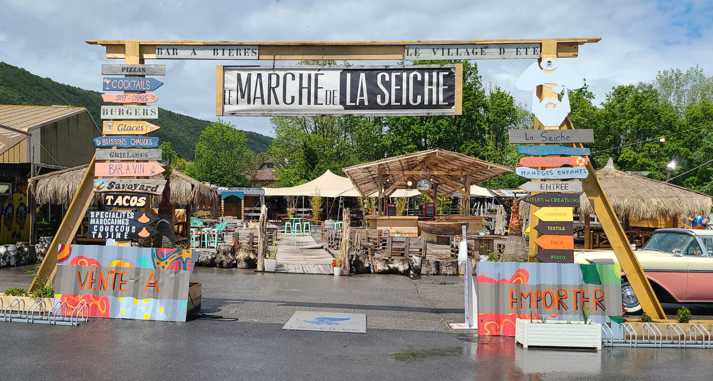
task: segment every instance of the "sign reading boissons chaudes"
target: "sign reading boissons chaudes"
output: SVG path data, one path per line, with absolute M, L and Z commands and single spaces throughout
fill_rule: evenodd
M 359 114 L 460 115 L 462 65 L 457 65 L 388 67 L 381 66 L 338 68 L 323 67 L 265 68 L 223 67 L 222 85 L 222 108 L 218 105 L 219 115 L 308 115 L 331 114 Z

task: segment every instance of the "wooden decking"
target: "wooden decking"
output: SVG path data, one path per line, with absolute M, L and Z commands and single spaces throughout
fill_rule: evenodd
M 279 234 L 276 258 L 272 259 L 265 259 L 265 272 L 305 273 L 308 274 L 332 274 L 332 255 L 323 248 L 321 244 L 317 243 L 312 236 L 294 236 Z

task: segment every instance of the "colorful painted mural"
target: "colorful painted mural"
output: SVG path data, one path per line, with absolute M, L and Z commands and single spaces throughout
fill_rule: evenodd
M 7 197 L 0 197 L 0 244 L 13 244 L 22 241 L 28 241 L 30 228 L 30 221 L 26 196 L 23 190 L 19 190 Z
M 62 312 L 69 314 L 83 299 L 89 306 L 89 315 L 93 317 L 172 321 L 185 321 L 187 312 L 189 280 L 193 265 L 191 251 L 178 248 L 152 248 L 80 245 L 61 245 L 57 254 L 58 260 L 57 272 L 54 285 L 57 298 L 67 302 L 67 310 Z
M 480 262 L 477 269 L 478 319 L 479 335 L 492 335 L 515 336 L 515 318 L 543 320 L 562 320 L 577 321 L 588 320 L 604 322 L 611 316 L 622 316 L 620 267 L 616 264 L 592 264 L 588 265 L 544 263 Z

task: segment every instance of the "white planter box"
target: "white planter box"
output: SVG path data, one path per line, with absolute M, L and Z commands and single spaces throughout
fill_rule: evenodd
M 594 348 L 601 351 L 602 340 L 601 325 L 597 323 L 592 323 L 560 321 L 531 321 L 528 319 L 517 319 L 515 337 L 516 343 L 521 343 L 525 349 L 531 346 L 563 347 L 580 348 Z

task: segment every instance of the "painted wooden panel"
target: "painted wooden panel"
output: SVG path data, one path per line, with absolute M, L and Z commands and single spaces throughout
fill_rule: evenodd
M 118 161 L 127 160 L 150 161 L 154 160 L 158 161 L 162 160 L 162 151 L 159 149 L 97 149 L 95 155 L 97 160 Z
M 95 176 L 100 177 L 148 177 L 160 174 L 164 171 L 163 167 L 156 161 L 150 161 L 146 162 L 97 162 L 95 165 Z
M 508 131 L 509 139 L 510 143 L 517 144 L 521 143 L 526 144 L 558 144 L 581 143 L 591 143 L 594 141 L 593 134 L 593 130 L 589 129 L 563 130 L 551 130 L 529 129 L 516 129 Z
M 573 208 L 569 207 L 544 207 L 538 209 L 535 213 L 536 217 L 543 221 L 573 221 Z
M 553 206 L 568 207 L 579 207 L 580 198 L 579 194 L 573 193 L 539 193 L 537 194 L 531 195 L 525 198 L 524 201 L 539 207 Z
M 568 221 L 560 222 L 553 222 L 541 221 L 536 225 L 535 229 L 539 234 L 546 235 L 564 235 L 573 236 L 573 223 Z
M 154 78 L 140 77 L 127 77 L 121 78 L 111 77 L 107 77 L 102 79 L 103 91 L 155 91 L 163 85 L 163 82 Z
M 158 96 L 153 93 L 103 93 L 102 96 L 102 100 L 107 103 L 154 103 L 158 101 Z
M 590 155 L 590 149 L 557 145 L 518 145 L 517 149 L 520 154 L 535 156 L 564 155 L 562 156 L 586 156 Z
M 516 167 L 516 174 L 523 177 L 531 179 L 576 179 L 574 178 L 583 179 L 588 177 L 588 171 L 586 167 L 566 167 L 546 169 L 542 170 L 526 167 Z
M 133 105 L 129 106 L 101 106 L 101 119 L 158 119 L 158 107 L 154 105 L 152 106 L 140 106 Z
M 151 123 L 144 121 L 124 120 L 126 121 L 113 120 L 109 121 L 103 121 L 103 134 L 108 135 L 142 135 L 150 133 L 159 129 L 160 127 Z
M 574 263 L 574 250 L 557 250 L 543 249 L 538 247 L 537 256 L 538 262 L 547 263 Z
M 543 181 L 537 180 L 527 182 L 519 186 L 519 188 L 530 192 L 550 192 L 573 193 L 582 193 L 582 184 L 580 180 L 557 181 L 555 180 Z
M 519 165 L 524 167 L 545 168 L 554 168 L 566 166 L 574 167 L 575 166 L 584 166 L 588 163 L 588 159 L 584 157 L 574 156 L 542 156 L 540 157 L 524 157 L 519 160 Z
M 133 148 L 157 148 L 159 145 L 159 138 L 154 136 L 149 137 L 147 136 L 100 136 L 93 139 L 95 146 L 99 148 L 106 147 Z
M 165 76 L 166 65 L 152 64 L 138 64 L 134 65 L 130 64 L 102 64 L 102 68 L 101 75 L 142 75 Z
M 128 179 L 106 178 L 94 179 L 94 188 L 95 192 L 125 192 L 142 193 L 160 195 L 162 194 L 167 180 L 161 179 Z
M 574 243 L 573 236 L 569 235 L 539 235 L 536 241 L 537 245 L 542 248 L 548 250 L 574 250 Z

